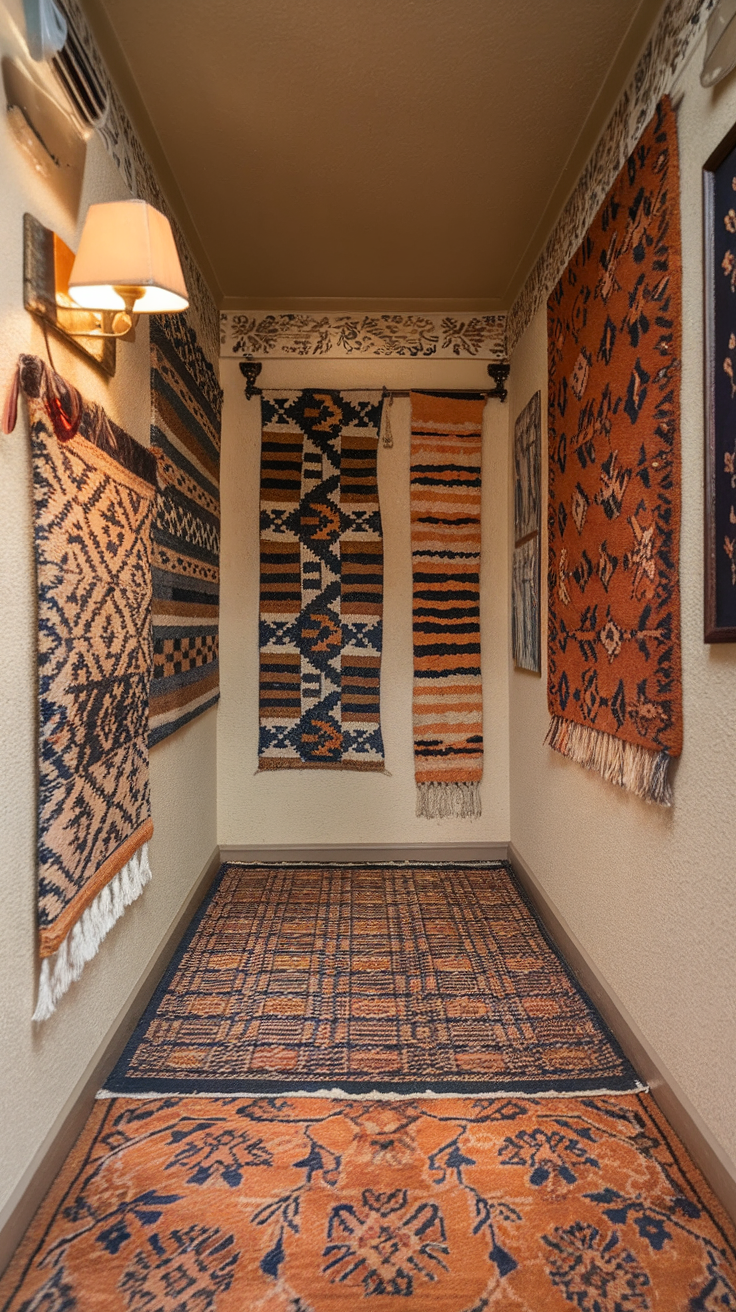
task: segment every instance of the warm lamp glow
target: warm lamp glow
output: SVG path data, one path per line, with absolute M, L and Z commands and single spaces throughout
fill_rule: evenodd
M 135 199 L 127 201 L 93 204 L 89 208 L 69 281 L 69 293 L 76 304 L 87 309 L 117 311 L 132 310 L 135 314 L 177 312 L 187 309 L 188 295 L 168 218 L 144 201 Z

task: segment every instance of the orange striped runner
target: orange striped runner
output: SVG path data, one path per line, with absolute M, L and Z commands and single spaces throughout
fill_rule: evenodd
M 414 691 L 413 700 L 415 775 L 417 786 L 417 814 L 427 818 L 451 816 L 470 817 L 481 815 L 479 786 L 483 768 L 482 708 L 479 587 L 480 547 L 482 399 L 411 392 L 411 530 L 413 574 Z

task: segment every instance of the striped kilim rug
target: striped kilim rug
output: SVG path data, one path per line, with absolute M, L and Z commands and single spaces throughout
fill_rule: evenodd
M 481 813 L 479 785 L 483 769 L 482 696 L 480 654 L 481 430 L 484 405 L 483 399 L 411 393 L 411 534 L 413 573 L 414 690 L 413 699 L 415 774 L 417 789 L 417 814 L 424 817 L 477 816 Z
M 577 1100 L 471 1099 L 371 1103 L 318 1099 L 164 1099 L 143 1103 L 123 1098 L 99 1103 L 0 1285 L 0 1303 L 7 1312 L 272 1312 L 352 1312 L 364 1306 L 384 1312 L 397 1306 L 412 1312 L 726 1312 L 736 1306 L 736 1232 L 648 1094 Z
M 38 814 L 38 914 L 41 969 L 36 1020 L 45 1019 L 97 950 L 105 935 L 150 878 L 146 842 L 152 835 L 147 734 L 151 639 L 151 527 L 156 491 L 156 458 L 39 359 L 25 355 L 20 358 L 20 385 L 28 403 L 32 451 L 34 534 L 38 590 L 39 777 Z
M 153 626 L 154 660 L 150 710 L 150 745 L 154 745 L 215 704 L 219 696 L 218 616 L 219 610 L 219 459 L 222 392 L 212 367 L 183 315 L 151 316 L 152 447 L 159 452 L 159 475 L 162 487 L 153 532 Z
M 548 741 L 553 749 L 647 800 L 670 803 L 669 762 L 683 750 L 679 564 L 681 480 L 680 462 L 681 304 L 680 196 L 676 116 L 667 97 L 662 100 L 548 301 L 549 403 L 549 492 Z
M 265 1093 L 341 1091 L 347 1094 L 469 1094 L 621 1092 L 643 1087 L 604 1024 L 542 932 L 506 866 L 225 866 L 107 1085 L 112 1093 Z
M 265 391 L 262 398 L 260 700 L 259 769 L 325 769 L 384 770 L 384 758 L 380 722 L 379 687 L 382 637 L 383 551 L 377 482 L 377 449 L 382 399 L 379 392 L 307 390 L 303 391 Z

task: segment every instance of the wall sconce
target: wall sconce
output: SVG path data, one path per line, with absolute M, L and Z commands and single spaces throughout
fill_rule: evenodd
M 705 57 L 699 81 L 705 87 L 715 86 L 736 66 L 736 0 L 719 0 L 708 22 Z
M 32 215 L 24 215 L 24 307 L 47 322 L 112 375 L 115 371 L 115 339 L 131 338 L 140 313 L 179 313 L 188 307 L 187 291 L 168 218 L 140 199 L 91 205 L 88 211 L 76 256 L 54 232 L 42 226 Z

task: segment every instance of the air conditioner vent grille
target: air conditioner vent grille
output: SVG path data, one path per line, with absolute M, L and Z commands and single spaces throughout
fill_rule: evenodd
M 94 129 L 100 127 L 106 119 L 109 105 L 108 94 L 79 38 L 69 14 L 65 10 L 68 26 L 67 38 L 61 50 L 53 56 L 52 65 L 83 122 Z

